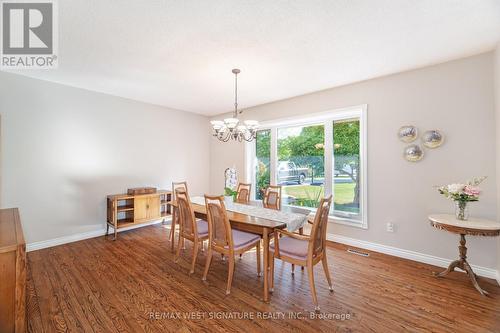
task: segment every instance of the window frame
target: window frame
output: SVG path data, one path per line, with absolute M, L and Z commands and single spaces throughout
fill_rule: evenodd
M 360 220 L 351 218 L 332 215 L 329 216 L 329 221 L 334 223 L 366 229 L 368 228 L 368 209 L 367 204 L 368 190 L 367 181 L 368 177 L 367 166 L 367 104 L 359 105 L 296 117 L 287 118 L 270 121 L 261 122 L 258 130 L 270 130 L 271 134 L 270 138 L 271 142 L 270 147 L 270 179 L 271 183 L 276 184 L 277 180 L 277 132 L 278 128 L 295 126 L 308 126 L 322 124 L 325 129 L 325 153 L 324 155 L 325 175 L 324 191 L 326 196 L 333 193 L 333 168 L 334 164 L 333 143 L 333 123 L 340 120 L 359 119 L 360 125 L 360 165 L 361 169 L 360 178 L 361 189 L 360 206 L 362 215 Z M 255 164 L 256 160 L 255 155 L 255 141 L 245 144 L 245 153 L 246 181 L 255 184 Z M 255 186 L 252 186 L 252 197 L 255 198 Z M 314 213 L 314 208 L 310 210 Z

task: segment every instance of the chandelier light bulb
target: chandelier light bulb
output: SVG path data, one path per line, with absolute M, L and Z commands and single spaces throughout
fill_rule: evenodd
M 220 130 L 225 126 L 223 121 L 215 120 L 213 121 L 211 121 L 212 126 L 215 131 L 219 131 Z
M 226 126 L 230 129 L 232 129 L 236 128 L 239 122 L 240 121 L 236 118 L 228 118 L 224 119 L 225 126 Z

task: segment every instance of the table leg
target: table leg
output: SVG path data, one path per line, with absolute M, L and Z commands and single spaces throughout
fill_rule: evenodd
M 173 254 L 174 250 L 175 236 L 176 216 L 176 212 L 178 210 L 174 207 L 172 207 L 172 218 L 170 234 L 171 247 L 171 251 Z
M 460 234 L 460 243 L 459 247 L 460 259 L 453 261 L 446 270 L 436 275 L 436 277 L 443 277 L 455 270 L 453 269 L 458 268 L 466 272 L 470 279 L 473 285 L 480 294 L 484 296 L 488 295 L 488 292 L 482 289 L 477 282 L 477 278 L 471 267 L 467 261 L 467 250 L 466 245 L 465 234 Z
M 440 273 L 435 273 L 433 274 L 437 277 L 443 277 L 450 273 L 450 272 L 454 271 L 455 268 L 458 267 L 460 268 L 461 260 L 456 260 L 451 263 L 450 264 L 447 269 L 443 271 Z
M 269 302 L 269 291 L 268 287 L 269 271 L 269 237 L 267 228 L 263 228 L 263 245 L 264 249 L 263 260 L 264 265 L 263 269 L 264 275 L 264 295 L 263 293 L 264 302 Z
M 473 285 L 476 289 L 482 296 L 486 296 L 490 294 L 489 293 L 481 288 L 478 283 L 475 275 L 471 267 L 468 262 L 464 262 L 464 266 L 465 270 L 469 276 L 469 277 L 471 280 Z

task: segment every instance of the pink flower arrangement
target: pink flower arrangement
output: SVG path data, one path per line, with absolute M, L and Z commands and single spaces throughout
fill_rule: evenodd
M 479 196 L 481 192 L 479 188 L 472 186 L 467 185 L 464 189 L 464 193 L 470 196 L 477 197 Z
M 468 213 L 466 209 L 467 203 L 477 201 L 479 200 L 479 196 L 481 192 L 478 186 L 481 183 L 487 178 L 485 177 L 475 177 L 465 183 L 456 183 L 443 186 L 438 188 L 439 193 L 448 198 L 456 202 L 456 208 L 455 215 L 458 220 L 467 220 L 468 216 Z
M 478 201 L 481 192 L 478 186 L 481 183 L 487 178 L 485 177 L 475 177 L 465 183 L 456 183 L 443 186 L 438 188 L 439 193 L 452 200 L 458 202 L 464 202 Z

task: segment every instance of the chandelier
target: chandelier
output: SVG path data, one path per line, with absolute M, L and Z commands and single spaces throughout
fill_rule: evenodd
M 214 131 L 213 136 L 217 137 L 221 141 L 226 142 L 232 139 L 232 140 L 242 142 L 243 140 L 250 142 L 256 138 L 257 129 L 259 125 L 257 120 L 247 120 L 242 123 L 241 124 L 237 116 L 243 112 L 238 110 L 237 96 L 237 76 L 241 71 L 238 69 L 233 69 L 232 72 L 235 76 L 235 100 L 233 117 L 224 119 L 223 121 L 217 120 L 211 121 L 212 127 Z

